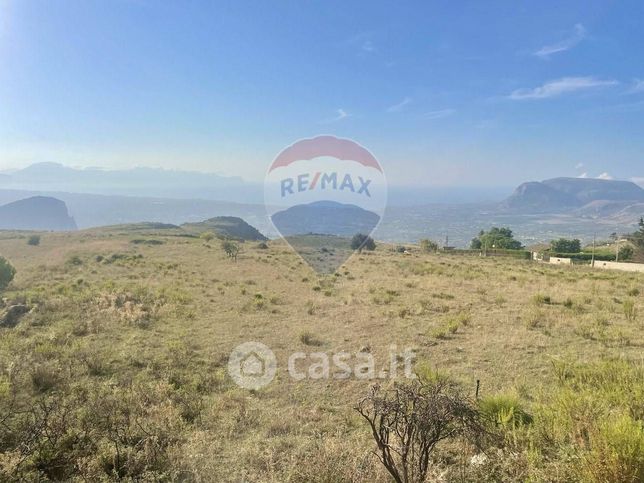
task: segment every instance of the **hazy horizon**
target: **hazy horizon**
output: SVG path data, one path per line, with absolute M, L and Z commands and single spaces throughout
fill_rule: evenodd
M 1 0 L 0 15 L 0 171 L 45 161 L 74 166 L 126 169 L 136 166 L 209 172 L 260 182 L 273 156 L 296 140 L 324 133 L 354 139 L 370 149 L 381 162 L 391 185 L 442 186 L 514 186 L 522 182 L 561 176 L 643 180 L 644 122 L 644 33 L 636 20 L 644 15 L 644 4 L 633 1 L 610 5 L 600 1 L 522 5 L 504 2 L 455 6 L 447 2 L 404 4 L 394 8 L 365 2 L 310 4 L 222 3 L 167 4 L 127 1 L 109 3 L 68 1 L 47 9 L 47 2 Z

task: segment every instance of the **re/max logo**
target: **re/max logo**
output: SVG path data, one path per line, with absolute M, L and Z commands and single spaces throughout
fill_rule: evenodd
M 336 190 L 349 191 L 371 197 L 368 187 L 371 182 L 370 178 L 366 180 L 358 175 L 356 181 L 348 172 L 341 180 L 337 172 L 325 173 L 317 172 L 311 176 L 309 173 L 301 174 L 294 178 L 286 178 L 281 180 L 281 197 L 298 192 L 302 192 L 318 188 L 323 190 L 327 188 Z

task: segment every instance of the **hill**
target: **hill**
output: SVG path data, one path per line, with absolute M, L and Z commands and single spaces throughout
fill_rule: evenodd
M 69 216 L 66 204 L 62 201 L 55 198 L 39 196 L 36 196 L 9 203 L 0 207 L 0 229 L 17 230 L 33 230 L 60 231 L 77 230 L 76 224 L 73 218 Z
M 354 205 L 345 204 L 327 201 L 321 201 L 303 205 L 297 205 L 271 215 L 273 223 L 283 236 L 304 235 L 309 233 L 349 237 L 359 233 L 371 233 L 381 219 L 378 215 Z
M 644 202 L 644 190 L 635 183 L 627 181 L 580 178 L 568 178 L 563 177 L 545 180 L 541 182 L 526 182 L 516 188 L 512 195 L 500 204 L 501 209 L 522 213 L 532 213 L 563 212 L 578 209 L 582 209 L 588 204 L 602 202 L 619 202 L 619 210 L 623 210 L 631 204 Z
M 185 230 L 194 233 L 201 233 L 211 231 L 221 238 L 227 238 L 245 241 L 264 241 L 269 240 L 261 232 L 240 218 L 229 216 L 219 216 L 201 222 L 193 223 L 187 223 L 180 226 Z

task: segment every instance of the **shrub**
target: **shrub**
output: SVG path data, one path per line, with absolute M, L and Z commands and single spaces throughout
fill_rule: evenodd
M 482 415 L 490 422 L 496 425 L 514 428 L 518 426 L 528 424 L 532 422 L 532 418 L 523 408 L 519 400 L 515 395 L 507 394 L 497 394 L 499 395 L 489 396 L 484 398 L 479 401 L 479 409 Z
M 625 316 L 628 321 L 634 321 L 636 317 L 636 309 L 634 301 L 630 299 L 628 299 L 623 302 L 623 309 Z
M 634 252 L 633 248 L 630 246 L 626 245 L 619 248 L 618 252 L 618 256 L 619 260 L 624 261 L 632 259 Z
M 373 387 L 369 395 L 360 401 L 355 409 L 368 423 L 377 446 L 377 454 L 381 462 L 397 483 L 426 482 L 431 462 L 431 456 L 439 442 L 451 439 L 465 439 L 478 445 L 480 437 L 486 433 L 473 404 L 461 394 L 459 388 L 449 380 L 439 379 L 431 382 L 424 382 L 417 380 L 407 384 L 398 384 L 389 390 L 383 390 L 377 385 Z
M 376 246 L 375 242 L 372 237 L 361 233 L 358 233 L 352 237 L 350 245 L 351 249 L 360 251 L 365 250 L 371 251 L 375 250 Z
M 206 242 L 208 242 L 212 241 L 215 237 L 214 233 L 210 231 L 207 231 L 200 234 L 200 238 Z
M 14 278 L 16 271 L 14 267 L 3 257 L 0 257 L 0 290 L 4 290 Z
M 40 244 L 41 238 L 39 235 L 33 235 L 29 237 L 27 241 L 27 244 L 31 246 L 37 246 Z
M 264 250 L 269 248 L 266 242 L 260 242 L 257 246 L 258 249 L 260 249 Z
M 421 239 L 419 245 L 420 243 L 420 247 L 421 251 L 426 252 L 434 252 L 438 250 L 438 244 L 428 239 Z
M 587 456 L 583 459 L 580 465 L 580 476 L 584 481 L 603 482 L 607 481 L 622 482 L 639 482 L 644 481 L 644 427 L 641 421 L 637 421 L 626 414 L 613 420 L 604 422 L 590 438 L 591 450 Z
M 311 332 L 307 331 L 304 331 L 300 336 L 300 341 L 304 344 L 308 346 L 319 346 L 323 345 L 323 341 L 316 336 L 316 335 Z
M 237 257 L 240 249 L 239 244 L 233 241 L 229 240 L 224 240 L 222 243 L 222 248 L 227 256 L 237 262 Z
M 551 296 L 538 293 L 532 297 L 532 302 L 536 305 L 548 305 L 552 303 Z

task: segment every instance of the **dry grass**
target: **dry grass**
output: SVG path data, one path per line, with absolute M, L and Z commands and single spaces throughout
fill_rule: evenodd
M 100 230 L 65 234 L 43 234 L 40 246 L 27 246 L 23 234 L 0 234 L 0 254 L 12 261 L 19 273 L 3 297 L 10 303 L 22 301 L 36 308 L 13 329 L 0 329 L 0 393 L 5 410 L 15 392 L 23 405 L 35 401 L 61 401 L 91 387 L 87 405 L 115 399 L 114 404 L 147 395 L 153 406 L 135 410 L 144 424 L 137 437 L 146 442 L 148 432 L 163 446 L 135 446 L 127 467 L 135 476 L 149 455 L 162 448 L 165 460 L 154 464 L 161 478 L 215 481 L 389 481 L 374 456 L 368 432 L 352 409 L 372 383 L 360 380 L 294 381 L 285 370 L 290 352 L 370 352 L 380 367 L 389 364 L 389 345 L 412 348 L 419 359 L 457 379 L 472 397 L 479 379 L 482 396 L 512 392 L 531 402 L 557 381 L 551 361 L 562 359 L 589 362 L 614 357 L 637 362 L 644 346 L 642 291 L 644 280 L 641 274 L 546 266 L 512 259 L 482 259 L 430 253 L 400 254 L 383 245 L 374 252 L 354 256 L 333 275 L 317 276 L 282 242 L 270 242 L 268 250 L 244 243 L 237 262 L 230 261 L 218 247 L 208 248 L 201 239 L 154 233 Z M 271 347 L 278 359 L 277 379 L 265 388 L 251 393 L 237 388 L 226 374 L 227 358 L 234 346 L 247 341 L 259 341 Z M 96 436 L 100 441 L 94 452 L 77 460 L 85 478 L 125 476 L 112 469 L 115 447 L 107 436 Z M 8 449 L 7 437 L 16 435 L 5 429 L 0 475 L 21 474 L 33 478 L 41 464 Z M 141 238 L 162 240 L 163 244 L 129 243 Z

